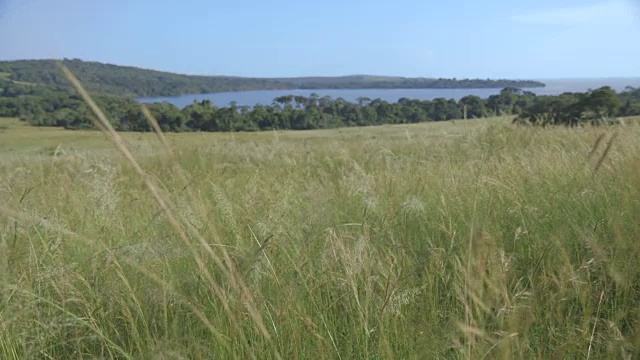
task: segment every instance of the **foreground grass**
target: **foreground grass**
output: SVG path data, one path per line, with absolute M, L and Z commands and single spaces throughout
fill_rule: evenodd
M 323 131 L 244 134 L 168 134 L 175 159 L 157 145 L 152 134 L 124 134 L 126 141 L 170 211 L 163 211 L 143 181 L 99 133 L 25 128 L 12 121 L 0 135 L 0 359 L 47 358 L 260 358 L 422 359 L 427 358 L 638 358 L 640 354 L 640 246 L 640 127 L 561 129 L 514 128 L 507 119 Z

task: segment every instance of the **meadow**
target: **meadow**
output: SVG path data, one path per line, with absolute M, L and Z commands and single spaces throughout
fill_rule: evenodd
M 640 359 L 640 119 L 627 119 L 625 126 L 569 128 L 516 127 L 509 117 L 479 120 L 308 131 L 165 134 L 166 146 L 152 133 L 122 133 L 123 141 L 132 156 L 128 160 L 102 132 L 26 126 L 14 119 L 0 119 L 0 358 L 5 359 L 506 359 Z

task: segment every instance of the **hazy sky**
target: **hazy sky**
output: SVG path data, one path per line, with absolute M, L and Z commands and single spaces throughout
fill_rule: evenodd
M 499 0 L 439 1 L 417 0 L 370 1 L 329 0 L 317 1 L 285 0 L 189 0 L 173 1 L 149 0 L 0 0 L 0 60 L 34 58 L 77 58 L 193 74 L 217 74 L 251 76 L 289 76 L 367 74 L 437 77 L 546 78 L 640 76 L 640 3 L 635 0 Z

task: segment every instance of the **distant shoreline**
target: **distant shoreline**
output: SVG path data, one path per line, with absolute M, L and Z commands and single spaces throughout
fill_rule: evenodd
M 274 98 L 290 94 L 306 96 L 316 93 L 319 97 L 328 96 L 335 98 L 341 97 L 348 101 L 357 102 L 358 97 L 380 98 L 390 102 L 395 102 L 403 97 L 411 99 L 432 100 L 439 97 L 456 100 L 469 95 L 485 98 L 499 93 L 502 88 L 479 88 L 473 89 L 454 89 L 311 89 L 307 90 L 297 89 L 256 90 L 193 94 L 174 96 L 142 97 L 134 98 L 138 102 L 149 103 L 167 101 L 179 107 L 183 107 L 190 104 L 194 101 L 209 100 L 219 106 L 226 106 L 233 102 L 240 106 L 254 106 L 258 104 L 267 105 L 271 104 Z M 627 86 L 640 87 L 640 77 L 636 78 L 594 78 L 570 79 L 564 80 L 550 79 L 546 80 L 545 87 L 531 88 L 522 88 L 523 91 L 530 91 L 538 95 L 557 95 L 567 92 L 584 92 L 604 86 L 610 86 L 618 92 L 623 91 Z
M 78 78 L 89 91 L 97 94 L 123 96 L 134 98 L 166 97 L 199 94 L 265 90 L 323 90 L 346 89 L 498 89 L 510 87 L 519 88 L 535 88 L 544 87 L 545 83 L 533 80 L 433 78 L 417 77 L 413 78 L 392 76 L 358 75 L 331 77 L 259 78 L 228 76 L 183 75 L 168 72 L 72 59 L 61 60 Z M 59 60 L 28 60 L 0 61 L 0 71 L 5 79 L 12 81 L 71 89 L 71 86 L 62 74 L 56 64 Z

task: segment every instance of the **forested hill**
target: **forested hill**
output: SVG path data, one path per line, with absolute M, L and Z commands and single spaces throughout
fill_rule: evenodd
M 264 78 L 252 78 L 225 76 L 204 76 L 184 75 L 132 67 L 65 59 L 64 63 L 72 70 L 90 92 L 97 93 L 133 97 L 175 96 L 189 94 L 253 90 L 302 89 L 329 89 L 418 88 L 494 88 L 515 87 L 520 88 L 543 87 L 543 83 L 534 81 L 508 80 L 410 78 L 360 75 L 339 77 Z M 23 83 L 39 84 L 62 89 L 70 89 L 71 85 L 57 67 L 54 60 L 20 60 L 18 61 L 0 61 L 0 71 L 7 79 Z
M 295 89 L 294 85 L 286 84 L 276 80 L 225 76 L 191 76 L 124 66 L 64 59 L 64 63 L 79 79 L 87 89 L 93 93 L 134 97 L 175 96 L 189 94 L 234 91 L 253 90 Z M 60 88 L 67 88 L 71 90 L 71 85 L 57 66 L 55 60 L 20 60 L 18 61 L 0 61 L 0 73 L 8 73 L 7 79 L 20 82 L 37 84 Z
M 310 77 L 288 78 L 276 78 L 274 79 L 286 83 L 290 83 L 301 89 L 451 89 L 458 88 L 462 89 L 477 88 L 529 88 L 544 87 L 545 84 L 537 81 L 523 80 L 513 80 L 501 79 L 497 80 L 485 79 L 456 79 L 434 78 L 413 78 L 365 75 L 349 75 L 351 76 L 333 77 Z

